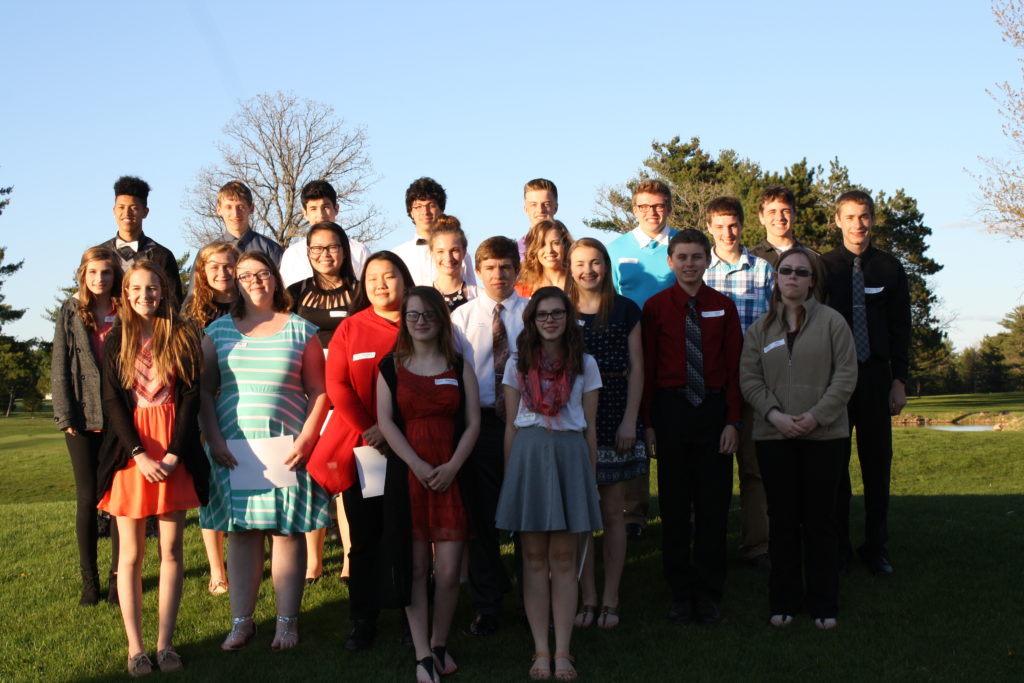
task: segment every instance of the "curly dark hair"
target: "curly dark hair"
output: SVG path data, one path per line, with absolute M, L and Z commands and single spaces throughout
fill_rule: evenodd
M 420 200 L 434 200 L 442 213 L 445 210 L 447 197 L 444 188 L 436 181 L 429 177 L 421 177 L 414 181 L 406 190 L 406 205 L 407 213 L 411 218 L 411 209 L 414 202 Z
M 123 195 L 133 196 L 141 200 L 144 206 L 148 206 L 148 197 L 151 190 L 149 184 L 140 178 L 133 176 L 122 176 L 115 181 L 113 188 L 115 197 Z

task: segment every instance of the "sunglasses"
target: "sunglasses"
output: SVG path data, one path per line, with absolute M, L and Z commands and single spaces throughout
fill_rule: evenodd
M 783 266 L 778 269 L 778 275 L 788 276 L 794 274 L 799 277 L 809 277 L 812 275 L 812 271 L 806 268 L 800 267 L 796 268 L 788 266 Z

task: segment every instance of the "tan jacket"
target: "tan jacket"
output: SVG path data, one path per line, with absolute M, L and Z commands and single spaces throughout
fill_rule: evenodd
M 785 438 L 765 417 L 774 408 L 792 416 L 810 412 L 820 425 L 804 438 L 814 441 L 849 437 L 849 431 L 846 407 L 857 383 L 857 362 L 852 333 L 842 314 L 812 298 L 804 302 L 805 320 L 794 341 L 792 351 L 787 347 L 784 319 L 784 305 L 780 304 L 770 330 L 765 329 L 765 315 L 749 328 L 745 337 L 740 366 L 740 387 L 746 401 L 752 405 L 754 414 L 753 436 L 754 440 L 777 440 Z

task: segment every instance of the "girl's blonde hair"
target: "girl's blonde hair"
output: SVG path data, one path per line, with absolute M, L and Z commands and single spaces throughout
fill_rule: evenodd
M 78 286 L 77 299 L 79 303 L 79 315 L 88 331 L 95 332 L 98 327 L 92 308 L 95 297 L 85 284 L 85 279 L 88 263 L 95 261 L 109 262 L 114 273 L 114 280 L 111 290 L 111 297 L 116 311 L 118 302 L 117 296 L 121 288 L 122 274 L 120 260 L 113 251 L 105 247 L 93 247 L 88 249 L 83 253 L 79 267 L 76 272 L 76 279 Z

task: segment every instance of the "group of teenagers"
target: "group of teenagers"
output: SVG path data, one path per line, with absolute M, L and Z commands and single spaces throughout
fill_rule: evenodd
M 570 645 L 573 628 L 618 626 L 619 592 L 627 546 L 627 509 L 644 521 L 649 459 L 656 459 L 664 573 L 670 590 L 669 622 L 709 624 L 719 620 L 726 572 L 727 526 L 735 452 L 740 474 L 743 556 L 769 568 L 769 623 L 781 628 L 805 611 L 822 630 L 836 627 L 840 574 L 849 564 L 850 439 L 855 426 L 864 484 L 865 542 L 857 551 L 873 574 L 893 572 L 886 548 L 892 415 L 906 403 L 910 314 L 906 275 L 896 258 L 871 246 L 872 197 L 855 189 L 837 198 L 835 219 L 843 245 L 822 255 L 794 239 L 795 199 L 784 186 L 765 189 L 758 206 L 767 239 L 749 251 L 742 245 L 743 208 L 737 199 L 722 196 L 707 205 L 707 232 L 668 227 L 673 200 L 667 184 L 646 179 L 632 193 L 637 227 L 606 244 L 591 238 L 573 239 L 557 214 L 557 189 L 550 180 L 534 179 L 524 187 L 524 209 L 532 225 L 523 240 L 490 236 L 471 255 L 459 219 L 445 213 L 447 193 L 434 179 L 420 177 L 406 191 L 406 208 L 417 235 L 391 251 L 370 252 L 337 225 L 338 197 L 328 181 L 310 181 L 300 194 L 309 232 L 286 249 L 250 228 L 254 197 L 241 181 L 224 184 L 216 201 L 226 232 L 198 252 L 185 293 L 173 254 L 143 233 L 150 186 L 130 175 L 114 183 L 117 236 L 84 252 L 77 274 L 78 288 L 59 311 L 53 349 L 53 417 L 66 438 L 77 485 L 76 526 L 85 606 L 100 602 L 96 507 L 114 517 L 108 600 L 119 604 L 128 641 L 128 672 L 137 677 L 153 670 L 141 633 L 142 565 L 147 518 L 159 520 L 159 622 L 155 667 L 166 672 L 184 668 L 172 642 L 183 582 L 183 533 L 186 511 L 198 507 L 214 595 L 229 594 L 232 623 L 221 649 L 242 650 L 258 632 L 254 614 L 268 543 L 277 614 L 272 649 L 295 647 L 303 588 L 322 574 L 323 545 L 335 497 L 353 629 L 344 645 L 353 651 L 372 647 L 381 609 L 403 608 L 418 681 L 433 682 L 459 668 L 446 645 L 462 582 L 468 582 L 475 613 L 467 632 L 484 637 L 499 629 L 502 598 L 512 588 L 500 548 L 511 532 L 522 605 L 534 643 L 531 679 L 576 679 Z M 239 456 L 272 441 L 292 479 L 252 490 Z M 373 457 L 386 459 L 382 490 L 373 490 L 363 470 Z M 603 529 L 600 559 L 592 535 Z

